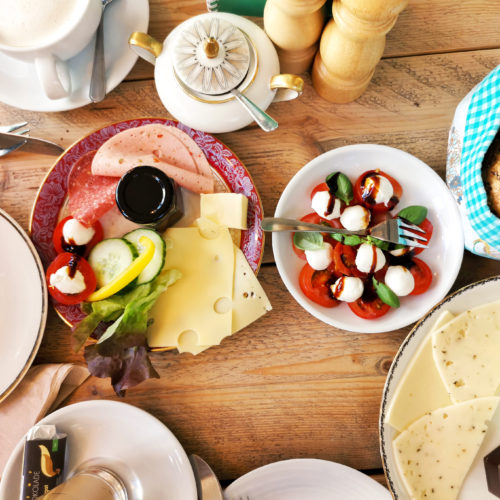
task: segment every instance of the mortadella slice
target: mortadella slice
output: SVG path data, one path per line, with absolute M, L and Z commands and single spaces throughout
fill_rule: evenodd
M 199 193 L 213 193 L 214 183 L 212 174 L 208 175 L 201 175 L 191 169 L 185 168 L 185 162 L 178 162 L 177 157 L 183 157 L 181 151 L 187 152 L 190 158 L 195 163 L 186 146 L 175 136 L 167 132 L 168 127 L 161 125 L 148 125 L 125 130 L 108 139 L 99 149 L 92 163 L 92 174 L 97 175 L 120 177 L 132 168 L 143 165 L 148 165 L 156 167 L 162 170 L 179 184 L 189 190 Z
M 175 136 L 182 141 L 185 146 L 193 158 L 196 164 L 197 168 L 199 174 L 209 177 L 213 175 L 210 165 L 204 153 L 193 139 L 185 132 L 173 126 L 164 126 L 168 133 Z
M 82 223 L 89 226 L 93 224 L 103 215 L 115 206 L 115 194 L 116 188 L 119 178 L 96 175 L 92 174 L 91 167 L 96 151 L 91 151 L 86 153 L 77 160 L 69 173 L 68 182 L 69 211 L 73 217 Z

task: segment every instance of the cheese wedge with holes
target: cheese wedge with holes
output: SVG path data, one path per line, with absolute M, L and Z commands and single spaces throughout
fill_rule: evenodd
M 412 500 L 456 500 L 464 479 L 481 445 L 499 401 L 498 397 L 486 397 L 463 402 L 435 410 L 414 422 L 393 440 L 393 452 L 399 473 Z
M 474 308 L 461 314 L 441 328 L 436 329 L 433 333 L 433 356 L 442 379 L 453 401 L 458 402 L 480 397 L 497 395 L 500 383 L 500 300 Z
M 447 311 L 443 311 L 432 328 L 423 341 L 409 363 L 397 387 L 386 412 L 385 422 L 389 424 L 397 430 L 401 431 L 418 418 L 438 408 L 452 404 L 450 397 L 434 362 L 432 347 L 432 334 L 437 328 L 441 328 L 455 316 Z
M 200 194 L 200 211 L 201 217 L 206 217 L 219 225 L 226 226 L 230 228 L 241 229 L 247 229 L 247 220 L 248 200 L 245 195 L 237 193 L 215 193 L 211 194 Z
M 273 308 L 272 307 L 268 298 L 240 248 L 233 244 L 235 258 L 233 292 L 231 307 L 232 313 L 232 319 L 231 334 L 236 333 L 258 319 Z M 194 354 L 198 354 L 204 350 L 208 349 L 211 345 L 199 345 L 197 336 L 193 335 L 184 335 L 181 340 L 181 346 L 182 350 Z
M 197 227 L 191 228 L 169 228 L 164 234 L 168 247 L 165 262 L 165 268 L 179 269 L 183 277 L 159 297 L 152 311 L 153 323 L 147 331 L 149 347 L 176 346 L 181 353 L 197 339 L 196 344 L 200 346 L 219 344 L 224 337 L 231 334 L 232 320 L 232 312 L 230 307 L 224 312 L 216 311 L 218 301 L 225 299 L 231 302 L 233 290 L 234 266 L 234 254 L 233 245 L 229 231 L 223 227 L 211 238 L 204 238 Z
M 245 256 L 240 248 L 234 246 L 235 256 L 235 270 L 233 290 L 232 309 L 232 334 L 244 328 L 259 318 L 272 309 L 271 304 L 266 294 L 250 266 Z

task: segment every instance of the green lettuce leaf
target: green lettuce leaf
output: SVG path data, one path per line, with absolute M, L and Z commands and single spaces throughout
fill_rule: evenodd
M 141 285 L 122 295 L 115 295 L 104 300 L 92 303 L 86 303 L 82 308 L 88 315 L 73 330 L 73 338 L 75 350 L 79 350 L 92 334 L 99 339 L 97 343 L 86 346 L 84 354 L 90 373 L 95 376 L 103 378 L 109 377 L 117 395 L 123 396 L 126 390 L 149 378 L 159 378 L 158 374 L 153 367 L 148 355 L 146 334 L 149 318 L 148 313 L 160 295 L 171 285 L 181 277 L 181 273 L 176 270 L 168 270 L 163 272 L 152 282 Z

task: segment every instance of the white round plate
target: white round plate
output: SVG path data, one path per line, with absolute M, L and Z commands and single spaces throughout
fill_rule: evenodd
M 179 442 L 167 427 L 149 413 L 128 404 L 112 401 L 95 400 L 78 403 L 60 409 L 42 419 L 39 424 L 55 424 L 58 431 L 68 434 L 66 455 L 68 459 L 65 476 L 75 470 L 84 461 L 95 458 L 106 458 L 123 462 L 137 479 L 130 500 L 143 500 L 156 499 L 197 500 L 197 493 L 195 479 L 187 456 Z M 11 500 L 19 497 L 24 437 L 15 448 L 6 465 L 0 486 L 0 500 Z M 131 478 L 124 477 L 125 482 Z
M 469 285 L 455 292 L 440 303 L 431 311 L 416 325 L 403 342 L 393 361 L 387 377 L 383 393 L 379 423 L 381 454 L 388 484 L 396 500 L 410 500 L 399 476 L 393 456 L 391 443 L 398 433 L 389 425 L 384 423 L 386 417 L 386 413 L 397 386 L 408 364 L 429 332 L 442 311 L 447 310 L 456 315 L 468 309 L 500 299 L 500 276 L 496 276 Z M 497 447 L 500 443 L 500 412 L 496 411 L 481 447 L 464 482 L 458 500 L 494 500 L 496 497 L 488 492 L 483 462 L 483 457 Z
M 233 482 L 225 491 L 226 500 L 250 499 L 255 500 L 391 500 L 391 496 L 388 490 L 372 479 L 359 471 L 338 463 L 316 459 L 292 459 L 267 465 L 250 472 Z
M 49 99 L 43 91 L 39 82 L 34 64 L 22 62 L 0 52 L 0 101 L 11 106 L 27 110 L 44 112 L 63 111 L 81 107 L 91 102 L 89 98 L 89 88 L 94 49 L 93 39 L 83 51 L 68 61 L 72 90 L 71 95 L 65 98 L 54 100 Z M 104 34 L 107 92 L 111 91 L 123 80 L 133 67 L 137 59 L 135 54 L 128 46 L 128 38 L 133 31 L 147 31 L 149 19 L 149 5 L 148 0 L 115 0 L 106 9 L 104 17 Z
M 43 267 L 36 251 L 28 236 L 15 220 L 0 209 L 0 374 L 0 402 L 16 387 L 28 370 L 37 352 L 43 336 L 47 314 L 47 292 Z
M 346 146 L 324 153 L 310 162 L 293 177 L 285 189 L 277 205 L 275 216 L 299 219 L 312 211 L 310 204 L 310 193 L 315 186 L 324 181 L 328 174 L 339 171 L 347 175 L 353 184 L 359 175 L 368 170 L 379 169 L 394 177 L 402 186 L 403 194 L 396 210 L 412 205 L 422 205 L 428 208 L 428 217 L 435 229 L 429 246 L 419 257 L 428 264 L 433 273 L 433 281 L 428 291 L 421 295 L 401 298 L 401 308 L 391 310 L 383 317 L 373 320 L 366 320 L 355 315 L 345 303 L 331 309 L 320 306 L 307 298 L 302 292 L 299 285 L 299 273 L 305 262 L 295 255 L 289 233 L 273 233 L 272 242 L 275 259 L 280 276 L 289 291 L 298 303 L 312 315 L 324 322 L 341 329 L 361 333 L 374 333 L 390 331 L 409 325 L 419 319 L 446 295 L 455 281 L 462 262 L 464 245 L 461 221 L 456 204 L 446 185 L 433 169 L 412 155 L 397 149 L 385 146 L 367 144 Z

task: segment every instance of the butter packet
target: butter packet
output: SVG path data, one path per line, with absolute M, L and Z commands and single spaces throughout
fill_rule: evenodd
M 66 441 L 66 434 L 58 433 L 55 425 L 39 425 L 33 427 L 27 434 L 24 450 L 23 463 L 23 469 L 21 489 L 22 493 L 21 499 L 30 500 L 41 497 L 56 486 L 62 481 L 65 461 Z

